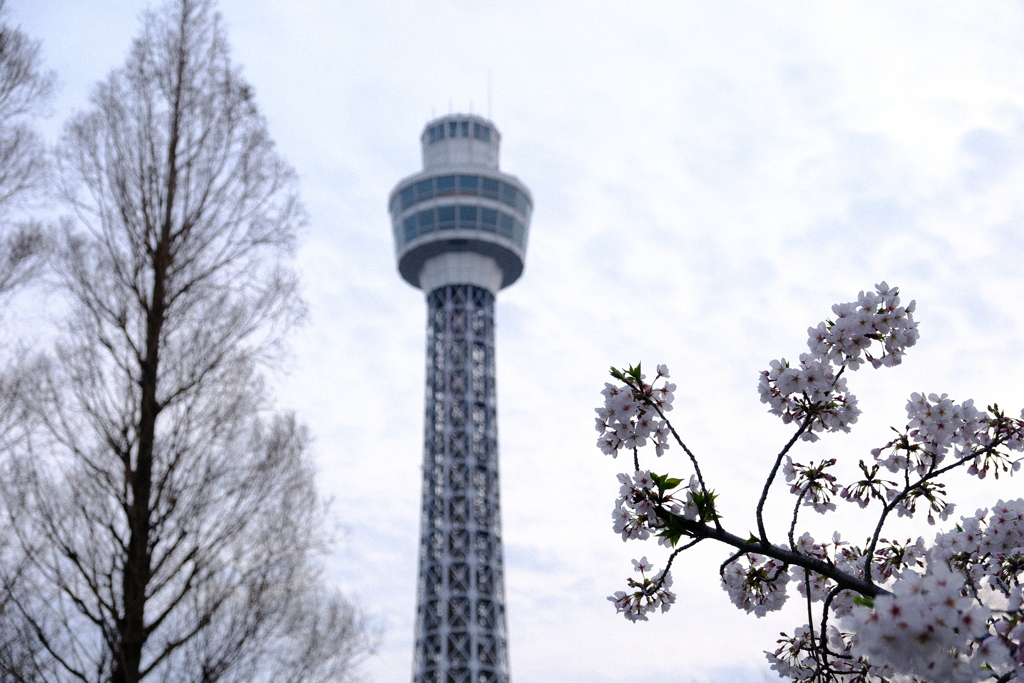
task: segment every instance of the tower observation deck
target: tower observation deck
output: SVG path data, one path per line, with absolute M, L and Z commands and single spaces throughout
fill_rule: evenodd
M 399 182 L 389 196 L 388 204 L 394 233 L 398 270 L 405 280 L 425 293 L 428 306 L 424 458 L 413 683 L 508 683 L 508 669 L 499 496 L 494 343 L 494 305 L 496 292 L 516 281 L 522 274 L 532 206 L 529 190 L 515 177 L 498 171 L 500 134 L 490 121 L 473 115 L 450 115 L 428 122 L 421 137 L 424 170 Z

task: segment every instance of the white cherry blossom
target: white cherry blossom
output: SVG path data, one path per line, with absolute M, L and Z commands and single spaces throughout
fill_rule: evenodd
M 918 339 L 914 301 L 903 307 L 898 290 L 882 282 L 853 301 L 832 306 L 832 318 L 808 329 L 808 350 L 795 361 L 773 360 L 759 378 L 760 401 L 797 431 L 776 458 L 756 507 L 755 532 L 738 536 L 727 531 L 716 510 L 715 494 L 702 478 L 699 461 L 667 419 L 677 388 L 663 364 L 650 384 L 638 367 L 611 371 L 620 384 L 605 383 L 595 423 L 600 451 L 613 457 L 626 448 L 636 471 L 618 475 L 620 487 L 613 512 L 613 529 L 625 541 L 655 539 L 672 553 L 662 571 L 652 575 L 655 564 L 644 556 L 632 563 L 640 578 L 627 578 L 627 589 L 608 598 L 629 621 L 646 621 L 653 611 L 665 611 L 675 602 L 669 570 L 679 553 L 708 538 L 728 544 L 730 555 L 721 568 L 721 584 L 737 607 L 760 617 L 787 604 L 791 583 L 806 615 L 818 609 L 817 623 L 805 624 L 777 641 L 778 647 L 767 655 L 772 668 L 783 678 L 841 683 L 1009 681 L 1024 678 L 1024 499 L 1001 501 L 962 519 L 954 528 L 938 534 L 929 546 L 922 537 L 900 541 L 880 536 L 887 522 L 895 517 L 924 518 L 930 523 L 945 522 L 955 509 L 940 478 L 955 469 L 980 479 L 1018 472 L 1024 447 L 1024 413 L 1012 419 L 993 405 L 984 411 L 940 393 L 913 393 L 906 405 L 907 421 L 892 440 L 852 467 L 839 455 L 798 463 L 792 453 L 798 438 L 812 443 L 828 432 L 849 431 L 861 412 L 848 388 L 846 372 L 868 364 L 875 368 L 896 366 Z M 824 515 L 834 510 L 839 499 L 855 503 L 861 511 L 878 514 L 864 543 L 846 541 L 837 530 L 826 543 L 796 529 L 806 506 Z M 795 500 L 788 531 L 771 528 L 761 516 L 774 480 L 780 472 Z M 677 478 L 640 468 L 641 452 L 664 456 L 671 440 L 678 444 L 692 473 Z M 855 474 L 851 483 L 839 483 L 845 468 Z

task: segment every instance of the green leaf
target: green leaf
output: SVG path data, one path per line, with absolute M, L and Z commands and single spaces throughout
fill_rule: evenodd
M 659 533 L 657 537 L 667 538 L 670 542 L 673 547 L 676 546 L 682 534 L 679 532 L 666 529 Z
M 697 507 L 702 522 L 708 522 L 723 518 L 715 509 L 715 502 L 717 495 L 712 491 L 708 491 L 706 496 L 704 492 L 697 492 L 693 494 L 693 500 Z
M 670 478 L 668 474 L 663 475 L 659 475 L 652 472 L 650 476 L 657 486 L 661 494 L 676 488 L 683 480 L 675 478 Z
M 872 598 L 864 596 L 855 596 L 854 599 L 855 604 L 868 607 L 873 609 L 874 603 Z

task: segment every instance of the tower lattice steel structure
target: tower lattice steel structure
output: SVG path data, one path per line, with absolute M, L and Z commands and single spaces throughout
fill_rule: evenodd
M 421 134 L 424 170 L 399 182 L 388 198 L 401 277 L 426 293 L 428 310 L 425 430 L 418 594 L 413 683 L 507 683 L 509 678 L 504 598 L 495 391 L 494 306 L 496 292 L 517 280 L 522 272 L 532 205 L 529 190 L 516 178 L 498 171 L 500 134 L 489 120 L 471 115 L 450 115 L 430 122 Z

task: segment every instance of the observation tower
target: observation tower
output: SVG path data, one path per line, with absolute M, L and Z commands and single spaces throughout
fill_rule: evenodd
M 413 683 L 505 683 L 509 681 L 500 521 L 494 346 L 494 305 L 497 292 L 515 282 L 522 274 L 532 205 L 529 189 L 516 178 L 498 170 L 500 134 L 490 121 L 474 115 L 449 115 L 429 122 L 421 135 L 423 170 L 399 182 L 388 197 L 399 272 L 407 282 L 425 292 L 428 307 L 424 458 Z

